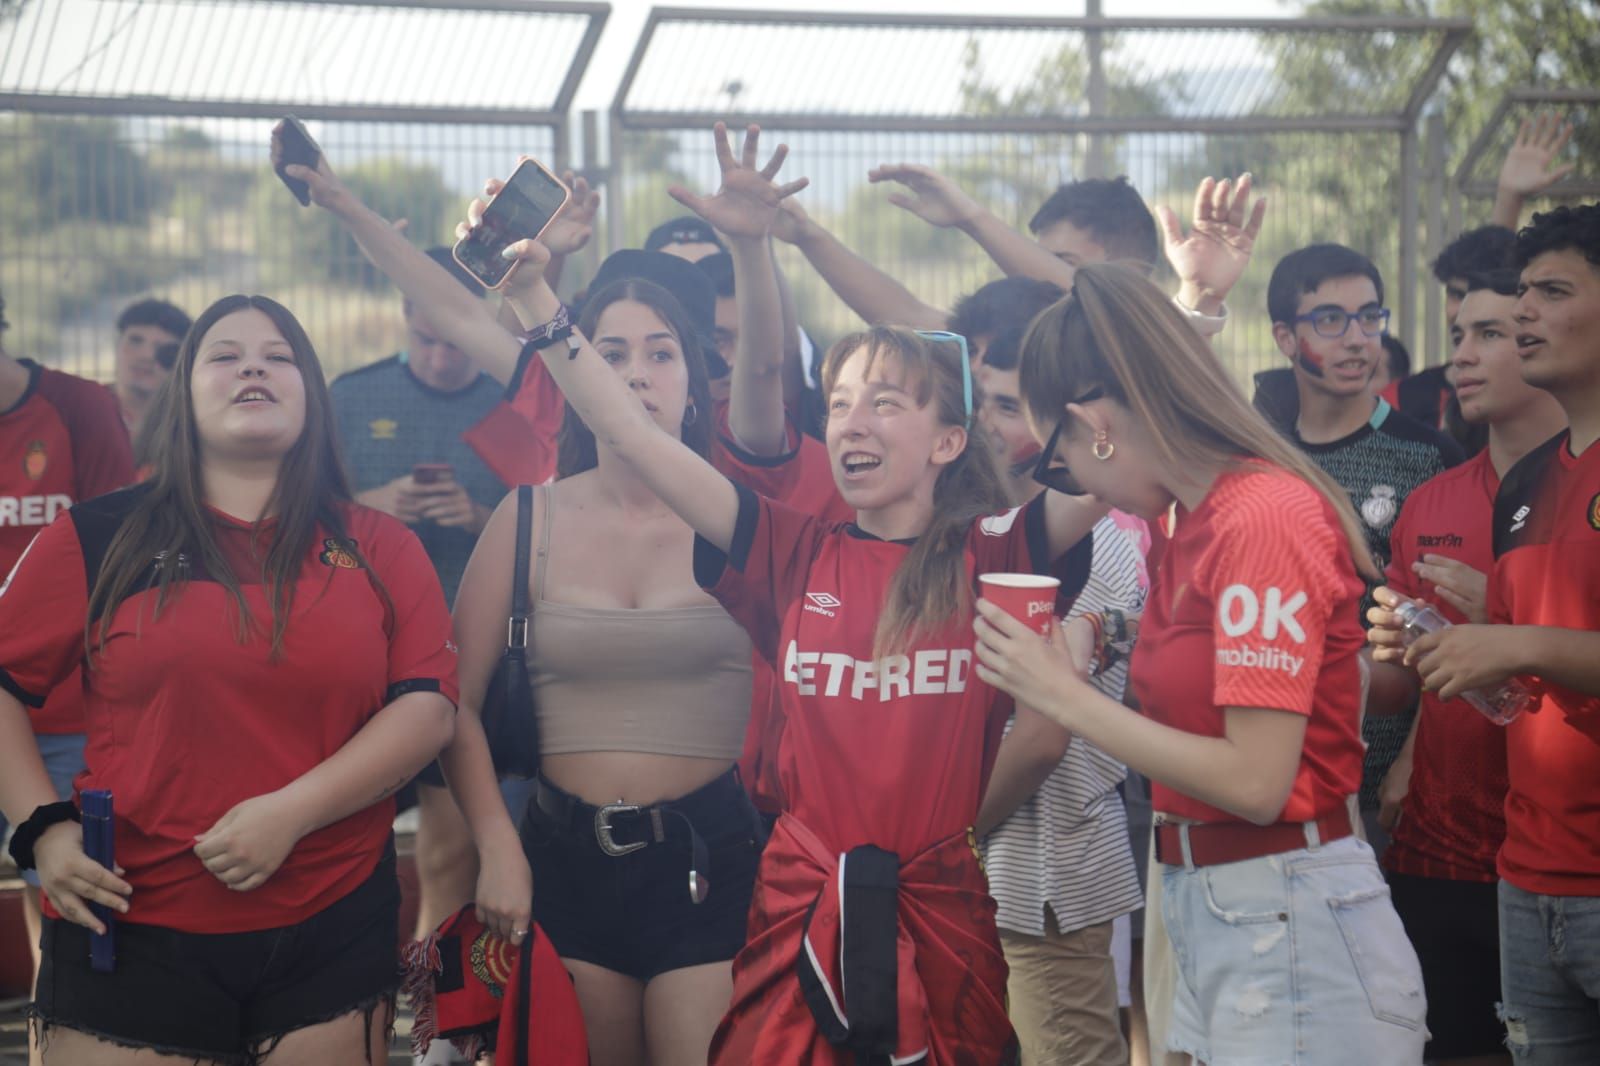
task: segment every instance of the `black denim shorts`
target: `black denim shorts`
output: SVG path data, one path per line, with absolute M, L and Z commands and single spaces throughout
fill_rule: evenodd
M 80 1031 L 119 1046 L 148 1048 L 161 1053 L 232 1064 L 251 1064 L 287 1033 L 359 1011 L 392 1010 L 399 979 L 398 944 L 399 887 L 392 845 L 371 876 L 352 892 L 301 923 L 273 929 L 227 934 L 188 933 L 160 926 L 123 922 L 116 927 L 116 967 L 110 974 L 94 971 L 89 964 L 89 930 L 61 919 L 45 920 L 35 1014 L 47 1045 L 52 1026 Z
M 764 838 L 761 822 L 736 772 L 731 771 L 695 792 L 660 806 L 675 813 L 660 819 L 663 840 L 656 842 L 654 822 L 648 813 L 607 817 L 609 843 L 616 847 L 647 840 L 646 846 L 620 856 L 605 853 L 595 825 L 596 807 L 576 806 L 565 824 L 556 824 L 532 799 L 522 822 L 523 843 L 534 876 L 533 915 L 562 957 L 587 962 L 644 982 L 664 972 L 732 959 L 744 944 L 755 875 Z M 705 842 L 709 868 L 698 872 L 710 882 L 703 902 L 694 903 L 690 889 L 691 849 L 690 824 Z

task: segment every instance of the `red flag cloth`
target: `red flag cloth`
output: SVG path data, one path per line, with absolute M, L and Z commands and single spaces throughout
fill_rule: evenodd
M 552 423 L 547 420 L 543 425 L 534 425 L 513 404 L 502 401 L 463 434 L 462 439 L 479 457 L 496 477 L 508 486 L 545 484 L 555 476 L 557 464 L 559 417 Z
M 589 1066 L 586 1032 L 572 979 L 543 931 L 534 924 L 521 948 L 491 933 L 476 917 L 474 905 L 467 904 L 425 939 L 412 944 L 403 952 L 406 974 L 402 987 L 413 1008 L 412 1050 L 415 1057 L 423 1056 L 434 1039 L 448 1039 L 470 1060 L 487 1050 L 496 1051 L 496 1066 Z
M 734 962 L 734 999 L 712 1042 L 711 1066 L 749 1066 L 768 1063 L 855 1066 L 855 1049 L 830 1044 L 807 1001 L 798 970 L 810 970 L 809 984 L 825 986 L 830 1030 L 850 1029 L 855 1010 L 873 1001 L 882 989 L 844 984 L 854 954 L 843 941 L 846 928 L 841 857 L 792 816 L 780 817 L 764 854 L 752 905 L 749 941 Z M 965 834 L 951 837 L 899 865 L 897 898 L 898 928 L 894 931 L 893 976 L 884 980 L 894 991 L 893 1061 L 934 1066 L 1003 1066 L 1017 1062 L 1017 1045 L 1004 1002 L 1007 969 L 999 946 L 994 904 L 975 851 Z

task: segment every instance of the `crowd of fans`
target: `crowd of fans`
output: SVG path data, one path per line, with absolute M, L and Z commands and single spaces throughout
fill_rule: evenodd
M 1560 178 L 1568 128 L 1548 116 L 1525 124 L 1503 167 L 1493 224 L 1460 235 L 1436 259 L 1453 349 L 1446 365 L 1419 369 L 1391 331 L 1383 276 L 1362 250 L 1317 242 L 1272 264 L 1264 309 L 1229 305 L 1269 208 L 1246 176 L 1200 183 L 1188 225 L 1119 178 L 1063 184 L 1019 232 L 934 169 L 902 163 L 872 170 L 894 206 L 973 238 L 1002 275 L 945 309 L 928 305 L 805 213 L 782 146 L 763 160 L 758 129 L 714 132 L 720 188 L 670 191 L 688 211 L 607 260 L 571 306 L 556 295 L 564 261 L 590 241 L 600 197 L 581 177 L 550 227 L 506 251 L 516 265 L 494 298 L 442 248 L 420 250 L 340 181 L 330 159 L 287 169 L 401 292 L 405 350 L 329 382 L 293 311 L 264 296 L 228 296 L 196 315 L 148 298 L 121 313 L 111 388 L 0 353 L 0 800 L 30 896 L 35 1063 L 346 1063 L 383 1061 L 402 983 L 414 998 L 417 1061 L 679 1066 L 752 1064 L 1551 1063 L 1600 1063 L 1600 204 L 1522 212 Z M 822 349 L 800 322 L 773 243 L 791 243 L 864 326 Z M 1246 397 L 1210 348 L 1211 337 L 1265 311 L 1281 360 Z M 401 965 L 395 798 L 417 807 L 418 920 Z M 1050 579 L 1048 626 L 1006 611 L 977 582 L 996 572 Z M 537 774 L 505 776 L 495 716 L 521 711 L 537 725 Z M 114 859 L 90 851 L 80 796 L 112 793 Z M 1461 698 L 1509 681 L 1522 703 L 1496 722 Z M 532 707 L 502 699 L 508 646 L 525 656 Z M 501 182 L 490 180 L 457 231 L 473 233 Z M 1421 633 L 1411 605 L 1431 605 L 1450 625 Z M 1151 281 L 1164 258 L 1177 292 Z

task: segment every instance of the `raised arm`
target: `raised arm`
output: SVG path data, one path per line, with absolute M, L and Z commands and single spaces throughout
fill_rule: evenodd
M 1071 291 L 1074 270 L 1029 237 L 1015 230 L 964 192 L 952 181 L 928 167 L 902 163 L 880 166 L 868 172 L 871 183 L 896 182 L 908 191 L 892 191 L 888 201 L 937 227 L 956 227 L 971 237 L 1007 275 L 1029 277 L 1053 283 L 1065 291 Z
M 1191 229 L 1186 235 L 1175 212 L 1163 205 L 1155 209 L 1163 233 L 1165 253 L 1181 283 L 1176 301 L 1183 307 L 1207 316 L 1221 315 L 1226 298 L 1248 265 L 1265 216 L 1267 201 L 1264 196 L 1251 203 L 1252 176 L 1246 172 L 1236 183 L 1230 178 L 1218 182 L 1208 175 L 1197 188 Z
M 335 176 L 324 154 L 315 170 L 294 164 L 286 169 L 290 175 L 307 182 L 313 203 L 329 212 L 348 231 L 372 263 L 389 278 L 450 344 L 469 355 L 481 368 L 503 383 L 510 380 L 521 347 L 517 338 L 502 328 L 485 302 L 475 296 L 363 202 Z M 274 148 L 276 152 L 278 133 L 274 132 Z
M 655 424 L 621 378 L 574 325 L 571 336 L 577 340 L 576 351 L 571 351 L 563 340 L 543 348 L 539 353 L 560 389 L 600 444 L 634 467 L 646 484 L 699 534 L 724 552 L 731 548 L 738 511 L 737 494 L 731 482 L 680 441 L 667 435 Z M 535 283 L 509 300 L 527 329 L 554 321 L 562 306 L 541 275 L 549 254 L 538 241 L 526 240 L 512 246 L 512 252 L 521 260 L 516 269 L 536 273 Z
M 715 151 L 721 171 L 721 186 L 714 196 L 699 196 L 675 185 L 668 193 L 727 237 L 735 274 L 735 294 L 739 323 L 738 341 L 731 372 L 730 427 L 740 446 L 760 456 L 781 455 L 787 440 L 784 403 L 784 317 L 769 233 L 782 201 L 808 184 L 804 178 L 781 186 L 774 180 L 787 154 L 787 146 L 779 145 L 766 165 L 757 169 L 760 127 L 752 125 L 747 130 L 740 158 L 735 160 L 723 123 L 714 127 Z
M 798 248 L 835 294 L 866 322 L 873 325 L 890 324 L 923 329 L 944 329 L 948 322 L 948 312 L 929 305 L 914 295 L 901 283 L 851 250 L 807 214 L 793 198 L 784 201 L 783 211 L 773 230 L 774 236 Z
M 1553 165 L 1573 133 L 1573 126 L 1554 113 L 1544 113 L 1523 121 L 1498 177 L 1496 196 L 1490 222 L 1513 230 L 1517 229 L 1524 204 L 1528 198 L 1543 193 L 1574 170 L 1575 164 Z

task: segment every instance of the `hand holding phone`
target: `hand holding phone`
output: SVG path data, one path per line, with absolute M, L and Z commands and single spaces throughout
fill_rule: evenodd
M 412 479 L 417 485 L 434 485 L 454 480 L 453 466 L 449 463 L 437 462 L 417 463 L 413 468 Z
M 274 170 L 302 206 L 310 206 L 310 192 L 308 184 L 303 180 L 288 176 L 284 169 L 290 165 L 301 165 L 315 170 L 320 162 L 322 155 L 319 147 L 300 121 L 292 116 L 285 116 L 274 129 L 272 141 L 272 159 Z
M 499 289 L 515 264 L 503 257 L 504 250 L 519 241 L 539 237 L 571 197 L 570 190 L 550 171 L 533 159 L 525 159 L 485 207 L 480 221 L 455 244 L 452 254 L 458 263 L 488 288 Z

